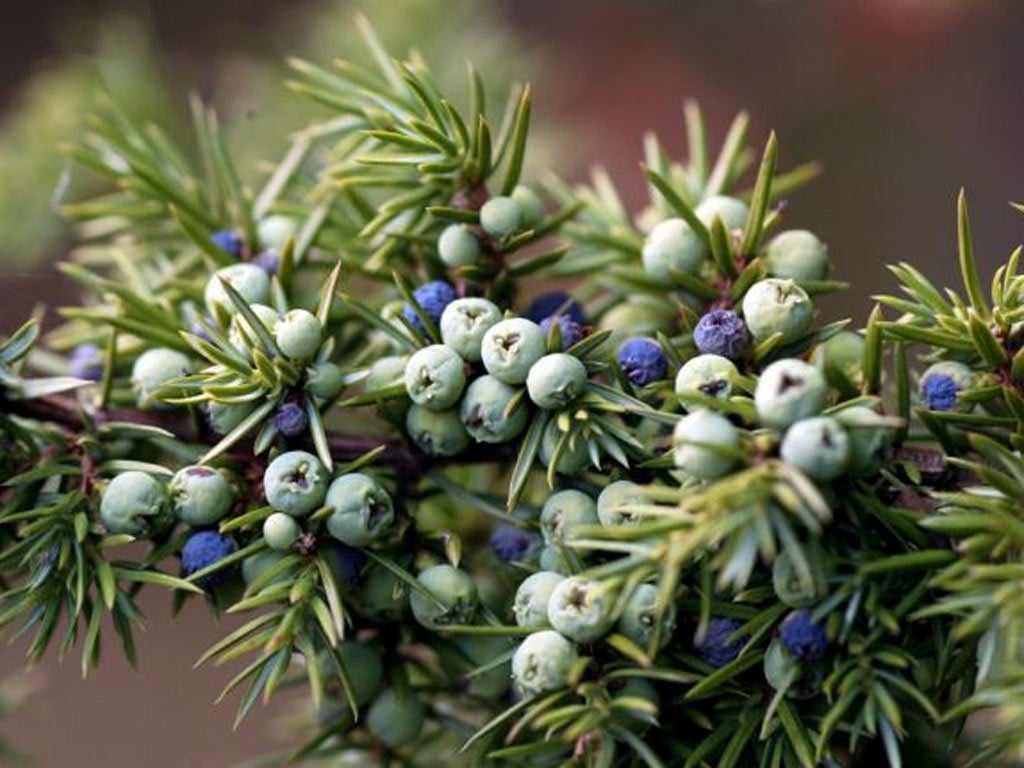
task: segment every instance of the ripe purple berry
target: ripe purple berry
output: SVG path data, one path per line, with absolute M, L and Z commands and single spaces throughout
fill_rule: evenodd
M 800 609 L 789 614 L 782 623 L 780 629 L 780 635 L 782 643 L 786 650 L 793 659 L 803 662 L 813 662 L 821 660 L 826 654 L 828 647 L 828 639 L 823 625 L 814 621 L 812 612 L 807 609 Z
M 944 361 L 934 364 L 927 369 L 921 379 L 920 390 L 922 400 L 928 409 L 938 411 L 963 410 L 971 405 L 959 402 L 959 393 L 972 385 L 973 373 L 969 367 L 961 363 L 953 361 Z
M 240 235 L 233 230 L 227 229 L 219 230 L 211 234 L 210 239 L 214 244 L 223 251 L 237 259 L 241 254 L 243 246 L 243 241 Z
M 694 331 L 694 343 L 702 354 L 713 354 L 733 360 L 740 360 L 747 351 L 748 343 L 747 329 L 742 319 L 735 313 L 729 310 L 718 309 L 710 311 L 701 317 Z
M 647 337 L 636 337 L 626 341 L 618 350 L 617 361 L 620 367 L 632 383 L 638 386 L 643 386 L 664 379 L 668 373 L 668 362 L 660 344 L 654 339 Z
M 426 283 L 414 290 L 412 296 L 423 312 L 437 325 L 445 308 L 456 299 L 456 293 L 453 287 L 445 281 L 438 280 Z M 411 304 L 405 303 L 402 310 L 403 315 L 419 333 L 426 334 L 426 330 Z
M 71 374 L 78 378 L 93 381 L 101 381 L 104 367 L 102 350 L 95 344 L 88 343 L 77 346 L 70 355 L 70 364 Z
M 586 322 L 582 306 L 567 293 L 562 291 L 546 292 L 538 296 L 533 300 L 523 314 L 525 318 L 537 323 L 553 315 L 562 315 L 570 318 L 577 323 L 582 325 Z
M 744 644 L 743 637 L 732 638 L 742 625 L 737 619 L 722 617 L 712 617 L 702 638 L 695 638 L 694 646 L 701 658 L 712 667 L 719 668 L 728 664 L 736 659 Z
M 184 545 L 181 553 L 183 570 L 186 576 L 190 575 L 211 566 L 234 553 L 237 547 L 234 540 L 215 531 L 201 531 L 191 536 Z M 221 580 L 223 573 L 219 572 L 202 579 L 202 583 L 207 586 L 212 586 Z
M 502 523 L 495 528 L 490 538 L 491 546 L 498 558 L 504 562 L 519 562 L 527 558 L 531 551 L 536 548 L 539 543 L 538 537 L 512 524 Z
M 286 437 L 295 437 L 304 433 L 308 426 L 308 417 L 304 408 L 296 402 L 290 401 L 282 404 L 277 410 L 274 416 L 274 426 L 280 434 Z
M 280 263 L 280 259 L 278 254 L 275 250 L 269 249 L 263 251 L 252 258 L 250 263 L 260 268 L 270 277 L 276 275 L 278 271 Z
M 565 314 L 560 314 L 547 317 L 540 321 L 539 326 L 544 333 L 546 338 L 549 336 L 553 324 L 558 323 L 563 350 L 567 349 L 581 340 L 585 335 L 582 325 L 570 316 Z

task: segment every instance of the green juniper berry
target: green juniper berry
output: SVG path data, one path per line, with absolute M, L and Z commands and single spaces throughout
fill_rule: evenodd
M 849 255 L 790 225 L 789 196 L 818 172 L 813 163 L 783 168 L 774 133 L 758 154 L 744 113 L 716 146 L 696 104 L 685 105 L 686 161 L 675 159 L 653 134 L 643 141 L 647 200 L 634 212 L 605 171 L 572 185 L 544 169 L 542 186 L 528 177 L 538 157 L 529 86 L 502 92 L 474 69 L 462 94 L 421 55 L 395 59 L 363 20 L 366 55 L 346 49 L 333 69 L 294 59 L 289 87 L 321 109 L 273 168 L 236 166 L 232 143 L 209 108 L 194 101 L 194 146 L 175 146 L 159 127 L 139 125 L 105 100 L 70 157 L 108 188 L 62 206 L 87 239 L 60 268 L 86 292 L 44 335 L 34 319 L 0 342 L 0 627 L 29 636 L 28 657 L 38 663 L 49 646 L 80 651 L 84 671 L 95 667 L 101 645 L 133 648 L 140 591 L 175 590 L 175 603 L 212 589 L 210 604 L 240 617 L 202 661 L 238 663 L 239 719 L 286 687 L 297 693 L 296 744 L 268 764 L 434 765 L 611 768 L 696 763 L 853 767 L 931 758 L 1013 760 L 1022 748 L 1020 581 L 1024 370 L 1019 257 L 1013 254 L 989 283 L 980 276 L 964 197 L 957 215 L 962 292 L 937 286 L 910 264 L 893 265 L 899 295 L 879 294 L 863 328 L 824 319 Z M 471 38 L 454 4 L 450 27 Z M 984 733 L 966 718 L 989 709 Z

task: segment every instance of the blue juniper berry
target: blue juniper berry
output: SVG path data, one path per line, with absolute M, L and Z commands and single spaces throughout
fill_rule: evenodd
M 251 263 L 264 271 L 267 275 L 272 277 L 277 274 L 280 262 L 279 255 L 275 250 L 268 249 L 261 252 L 251 259 Z
M 213 343 L 213 339 L 207 330 L 208 325 L 214 325 L 213 320 L 207 317 L 201 320 L 197 320 L 192 323 L 190 330 L 192 334 L 205 341 Z
M 512 524 L 502 523 L 495 528 L 490 538 L 491 545 L 496 555 L 504 562 L 512 562 L 524 560 L 532 550 L 539 545 L 538 537 Z
M 96 345 L 91 343 L 86 343 L 76 347 L 72 352 L 70 357 L 71 373 L 78 378 L 93 381 L 101 381 L 104 367 L 102 350 Z
M 236 544 L 233 539 L 216 531 L 201 531 L 192 535 L 185 544 L 181 553 L 183 571 L 185 575 L 189 576 L 218 562 L 236 551 Z M 201 580 L 204 586 L 213 586 L 222 580 L 224 572 L 220 571 Z
M 358 583 L 362 570 L 366 563 L 366 555 L 360 549 L 338 542 L 332 542 L 324 547 L 323 552 L 339 585 L 344 588 L 353 588 Z
M 664 379 L 668 372 L 668 363 L 661 345 L 654 339 L 647 337 L 635 337 L 626 341 L 618 350 L 617 361 L 620 367 L 632 383 L 638 386 L 644 386 L 652 382 Z
M 243 241 L 240 235 L 233 230 L 227 229 L 215 231 L 210 237 L 210 240 L 219 248 L 225 252 L 237 258 L 241 255 L 243 245 Z
M 280 434 L 286 437 L 295 437 L 304 433 L 308 426 L 309 421 L 305 410 L 298 402 L 288 401 L 280 405 L 274 416 L 274 426 Z
M 414 290 L 412 295 L 423 311 L 434 323 L 438 324 L 445 308 L 456 299 L 456 293 L 453 287 L 447 282 L 438 280 L 425 283 Z M 410 303 L 405 303 L 402 311 L 404 316 L 419 333 L 426 334 L 426 329 L 423 325 L 413 307 Z
M 813 621 L 812 611 L 808 609 L 800 609 L 790 613 L 782 623 L 780 629 L 782 643 L 791 657 L 801 662 L 813 662 L 821 660 L 826 654 L 828 646 L 828 639 L 823 624 Z
M 957 395 L 960 390 L 959 385 L 951 376 L 940 374 L 927 378 L 922 385 L 922 394 L 927 407 L 931 410 L 943 411 L 952 410 L 957 405 Z
M 718 355 L 735 361 L 741 359 L 747 351 L 748 343 L 747 329 L 742 319 L 735 313 L 729 310 L 717 309 L 708 312 L 701 317 L 694 331 L 694 341 L 697 348 L 701 353 Z
M 738 620 L 726 617 L 712 617 L 709 621 L 707 629 L 701 642 L 695 644 L 695 648 L 702 659 L 712 667 L 719 668 L 734 661 L 743 647 L 744 641 L 743 637 L 736 638 L 730 642 L 730 638 L 737 632 L 742 625 Z
M 553 324 L 557 322 L 559 327 L 563 350 L 572 346 L 581 340 L 584 336 L 584 331 L 582 325 L 567 314 L 559 314 L 549 316 L 540 321 L 539 325 L 546 338 Z
M 539 323 L 546 318 L 553 315 L 565 315 L 582 326 L 585 322 L 585 316 L 581 305 L 566 292 L 562 291 L 554 291 L 541 294 L 534 299 L 522 315 L 533 322 Z
M 970 368 L 962 363 L 954 361 L 940 361 L 930 366 L 923 374 L 920 384 L 921 398 L 930 410 L 942 411 L 970 409 L 970 404 L 959 402 L 959 392 L 971 386 L 974 374 Z

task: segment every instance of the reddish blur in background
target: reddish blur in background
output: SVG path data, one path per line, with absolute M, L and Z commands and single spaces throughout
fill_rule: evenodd
M 699 98 L 717 138 L 738 109 L 749 109 L 758 144 L 772 127 L 779 133 L 783 166 L 813 158 L 823 162 L 826 175 L 792 200 L 789 222 L 815 230 L 830 246 L 839 277 L 855 283 L 849 294 L 824 302 L 826 317 L 866 318 L 871 294 L 892 289 L 884 264 L 906 259 L 950 285 L 955 279 L 954 200 L 961 184 L 968 191 L 980 262 L 988 274 L 1022 238 L 1024 218 L 1006 203 L 1023 199 L 1024 114 L 1020 75 L 1024 70 L 1024 3 L 977 0 L 745 0 L 650 0 L 567 2 L 508 0 L 503 7 L 507 23 L 528 49 L 546 51 L 545 77 L 536 84 L 536 113 L 556 122 L 583 150 L 561 174 L 579 180 L 593 161 L 604 163 L 634 205 L 645 191 L 637 167 L 642 133 L 653 128 L 673 151 L 682 152 L 682 100 Z M 225 632 L 197 602 L 173 622 L 165 595 L 154 595 L 145 605 L 151 621 L 140 642 L 141 668 L 132 672 L 110 646 L 97 674 L 81 682 L 75 656 L 62 665 L 53 659 L 29 677 L 38 690 L 23 713 L 0 726 L 45 766 L 85 768 L 220 768 L 257 755 L 274 743 L 274 719 L 284 708 L 258 711 L 232 734 L 233 703 L 211 706 L 227 675 L 223 669 L 191 670 L 195 658 Z M 20 85 L 64 49 L 68 30 L 116 9 L 141 14 L 156 32 L 160 54 L 183 94 L 194 85 L 218 103 L 206 73 L 226 53 L 273 58 L 295 52 L 294 17 L 317 7 L 313 0 L 187 0 L 126 3 L 7 0 L 0 4 L 0 111 L 16 103 Z M 14 261 L 0 230 L 0 332 L 9 332 L 38 302 L 59 303 L 74 295 L 46 267 L 7 269 Z M 24 647 L 16 643 L 0 650 L 0 676 L 21 673 Z

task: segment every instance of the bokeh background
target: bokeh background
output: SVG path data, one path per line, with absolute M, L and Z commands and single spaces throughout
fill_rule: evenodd
M 811 228 L 830 244 L 839 277 L 855 284 L 850 292 L 824 304 L 829 317 L 866 318 L 872 294 L 892 289 L 884 264 L 909 259 L 944 284 L 956 281 L 954 203 L 960 185 L 968 190 L 979 260 L 990 271 L 1023 239 L 1024 218 L 1007 204 L 1024 198 L 1024 3 L 1013 0 L 510 0 L 195 0 L 116 2 L 101 0 L 3 0 L 0 4 L 0 333 L 10 332 L 38 305 L 58 306 L 75 295 L 51 268 L 69 245 L 71 233 L 52 211 L 51 201 L 64 167 L 55 147 L 76 137 L 101 83 L 134 114 L 151 117 L 183 135 L 185 98 L 193 89 L 221 110 L 237 153 L 255 174 L 282 151 L 285 132 L 303 125 L 314 112 L 281 89 L 282 56 L 296 53 L 321 62 L 349 55 L 356 38 L 352 20 L 357 9 L 364 10 L 396 52 L 416 45 L 450 82 L 469 57 L 493 80 L 530 78 L 535 84 L 539 157 L 568 179 L 583 180 L 594 162 L 605 165 L 629 201 L 638 207 L 645 190 L 637 165 L 643 132 L 654 129 L 673 152 L 682 153 L 682 100 L 699 98 L 719 139 L 735 111 L 749 109 L 758 144 L 772 127 L 780 134 L 783 167 L 814 158 L 824 163 L 824 176 L 794 198 L 787 214 L 792 225 Z M 21 645 L 0 646 L 0 674 L 35 690 L 18 714 L 0 719 L 0 731 L 46 766 L 85 768 L 218 768 L 239 764 L 274 747 L 286 705 L 258 711 L 232 734 L 233 704 L 211 705 L 228 673 L 218 669 L 191 670 L 196 657 L 227 630 L 195 601 L 175 620 L 161 594 L 146 602 L 149 629 L 140 637 L 141 669 L 133 672 L 110 647 L 97 674 L 82 682 L 74 655 L 62 664 L 55 659 L 25 676 Z

